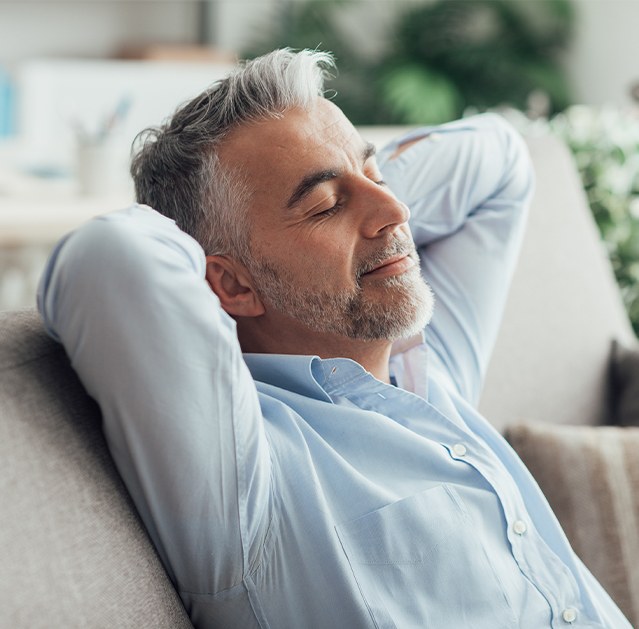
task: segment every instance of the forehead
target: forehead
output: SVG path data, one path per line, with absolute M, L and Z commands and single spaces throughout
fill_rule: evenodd
M 340 109 L 328 100 L 320 98 L 309 111 L 301 108 L 288 110 L 279 118 L 267 119 L 245 125 L 231 132 L 219 150 L 219 155 L 222 162 L 243 173 L 254 191 L 261 194 L 275 191 L 279 188 L 287 190 L 310 171 L 326 168 L 344 168 L 359 163 L 365 143 Z

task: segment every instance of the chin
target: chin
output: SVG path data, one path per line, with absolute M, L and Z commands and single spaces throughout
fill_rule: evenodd
M 415 273 L 408 273 L 387 279 L 380 288 L 383 288 L 383 295 L 368 295 L 351 310 L 352 337 L 368 340 L 383 340 L 394 341 L 420 333 L 430 322 L 434 307 L 434 296 L 429 286 L 423 279 L 417 269 Z

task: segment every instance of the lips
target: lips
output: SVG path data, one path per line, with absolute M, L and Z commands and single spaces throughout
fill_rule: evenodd
M 371 270 L 364 274 L 364 276 L 371 277 L 384 277 L 401 274 L 414 267 L 417 263 L 408 254 L 404 253 L 392 256 L 384 260 Z

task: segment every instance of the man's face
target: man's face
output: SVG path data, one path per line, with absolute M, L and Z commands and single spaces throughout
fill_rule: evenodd
M 419 262 L 406 221 L 409 215 L 407 207 L 398 201 L 382 181 L 371 146 L 364 142 L 351 124 L 337 107 L 325 99 L 319 99 L 310 111 L 296 109 L 287 111 L 282 117 L 249 124 L 234 131 L 219 152 L 221 159 L 244 174 L 251 190 L 251 206 L 248 212 L 251 259 L 243 260 L 255 283 L 255 288 L 265 307 L 315 332 L 328 333 L 364 340 L 393 340 L 416 333 L 426 325 L 432 312 L 432 296 L 419 271 Z

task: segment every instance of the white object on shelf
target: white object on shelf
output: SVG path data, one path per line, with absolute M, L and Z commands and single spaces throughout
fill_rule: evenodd
M 74 136 L 80 126 L 90 135 L 95 135 L 123 99 L 131 103 L 121 123 L 118 135 L 121 153 L 128 156 L 132 142 L 137 134 L 147 127 L 160 124 L 181 104 L 193 97 L 227 74 L 233 68 L 233 64 L 198 62 L 126 61 L 122 60 L 43 59 L 24 62 L 19 68 L 17 80 L 19 98 L 18 119 L 19 132 L 29 161 L 35 165 L 51 165 L 68 168 L 73 168 Z

